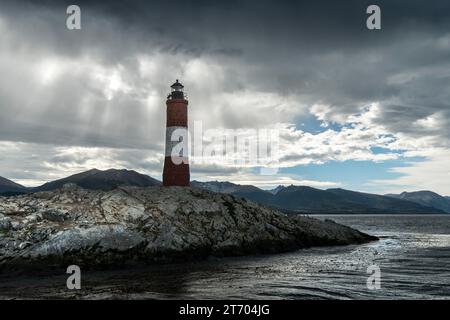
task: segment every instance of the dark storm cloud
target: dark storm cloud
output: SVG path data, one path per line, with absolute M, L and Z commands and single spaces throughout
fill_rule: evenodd
M 103 18 L 120 28 L 123 33 L 116 33 L 109 39 L 97 39 L 97 42 L 117 40 L 118 44 L 125 44 L 116 47 L 110 53 L 130 45 L 126 39 L 140 40 L 145 46 L 145 39 L 154 38 L 167 50 L 173 52 L 182 51 L 197 54 L 207 51 L 228 53 L 246 52 L 254 58 L 272 56 L 292 55 L 299 53 L 310 54 L 318 50 L 331 51 L 351 51 L 388 45 L 413 33 L 428 32 L 439 33 L 448 29 L 450 4 L 445 1 L 434 1 L 430 6 L 421 1 L 341 1 L 273 1 L 264 0 L 241 1 L 237 0 L 225 1 L 143 1 L 75 1 L 83 10 L 83 27 L 88 28 L 103 23 Z M 3 10 L 20 18 L 29 18 L 30 14 L 39 15 L 49 20 L 43 11 L 63 12 L 72 1 L 25 1 L 18 3 L 11 1 Z M 378 4 L 382 9 L 383 32 L 368 33 L 365 24 L 367 6 L 374 3 Z M 70 49 L 75 49 L 75 44 L 80 44 L 64 30 L 59 31 L 63 45 L 60 50 L 70 43 L 74 44 Z M 53 25 L 64 21 L 65 16 L 50 18 Z M 81 34 L 74 34 L 81 41 L 87 41 Z M 265 47 L 263 51 L 251 50 Z
M 37 58 L 44 58 L 50 54 L 70 57 L 91 56 L 106 66 L 116 66 L 119 62 L 129 73 L 129 82 L 141 86 L 143 79 L 137 76 L 139 66 L 132 60 L 135 55 L 153 53 L 177 57 L 186 61 L 190 59 L 211 59 L 224 67 L 220 91 L 231 93 L 246 89 L 257 91 L 296 95 L 303 104 L 310 105 L 318 103 L 329 105 L 328 120 L 335 120 L 354 113 L 367 104 L 378 100 L 383 107 L 377 122 L 387 126 L 389 130 L 411 133 L 436 135 L 448 140 L 449 79 L 446 73 L 436 77 L 432 70 L 450 70 L 450 2 L 446 1 L 379 1 L 186 1 L 179 1 L 75 1 L 82 9 L 82 31 L 69 33 L 65 28 L 65 8 L 73 1 L 7 1 L 2 3 L 0 12 L 8 19 L 15 37 L 19 37 L 25 50 L 34 51 Z M 6 90 L 0 92 L 2 138 L 9 140 L 25 140 L 75 144 L 142 147 L 148 147 L 148 142 L 139 142 L 144 134 L 156 135 L 159 129 L 150 132 L 136 120 L 164 119 L 161 111 L 148 115 L 142 102 L 125 97 L 128 93 L 118 94 L 108 106 L 103 102 L 94 103 L 93 119 L 100 119 L 107 109 L 118 105 L 105 129 L 107 133 L 99 131 L 92 120 L 77 121 L 79 116 L 76 111 L 84 98 L 78 94 L 98 95 L 92 89 L 86 90 L 87 80 L 81 76 L 63 81 L 55 87 L 56 92 L 47 104 L 54 106 L 64 104 L 65 108 L 48 107 L 51 113 L 39 113 L 13 122 L 5 119 L 4 114 L 12 114 L 17 107 Z M 366 6 L 376 3 L 382 8 L 382 30 L 372 32 L 365 29 Z M 429 128 L 411 125 L 416 121 L 434 115 L 441 117 L 443 127 L 437 132 Z M 148 83 L 162 98 L 173 74 L 168 73 L 158 82 Z M 224 125 L 232 127 L 243 121 L 225 109 L 219 111 Z M 183 68 L 184 61 L 177 61 L 178 65 L 166 66 L 174 73 Z M 82 130 L 83 135 L 73 135 Z

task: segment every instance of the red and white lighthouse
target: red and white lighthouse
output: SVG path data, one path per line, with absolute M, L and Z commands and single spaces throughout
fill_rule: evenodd
M 165 156 L 163 175 L 163 186 L 189 186 L 190 180 L 190 175 L 188 157 L 188 133 L 188 101 L 183 91 L 184 86 L 178 80 L 171 86 L 172 90 L 168 96 L 166 102 L 167 110 L 166 133 Z

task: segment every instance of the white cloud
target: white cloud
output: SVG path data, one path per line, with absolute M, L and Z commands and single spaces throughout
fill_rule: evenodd
M 399 193 L 405 191 L 430 190 L 445 195 L 450 195 L 450 167 L 449 163 L 450 155 L 450 150 L 446 149 L 434 149 L 432 150 L 422 151 L 416 154 L 424 155 L 427 154 L 427 160 L 419 162 L 411 162 L 408 166 L 402 167 L 397 167 L 390 170 L 390 171 L 401 175 L 400 177 L 393 179 L 375 180 L 370 182 L 371 184 L 377 186 L 382 193 Z

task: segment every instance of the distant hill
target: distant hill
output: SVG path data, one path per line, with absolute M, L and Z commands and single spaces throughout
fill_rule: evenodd
M 400 199 L 395 199 L 381 195 L 372 194 L 352 191 L 341 189 L 331 189 L 325 190 L 328 192 L 338 196 L 345 200 L 346 203 L 359 205 L 367 207 L 369 211 L 373 211 L 374 213 L 381 212 L 404 213 L 410 213 L 414 214 L 423 213 L 443 213 L 442 211 L 431 206 L 423 205 Z
M 0 178 L 0 195 L 13 195 L 25 193 L 28 191 L 27 188 L 8 179 L 1 177 Z
M 355 206 L 343 205 L 343 201 L 339 196 L 328 193 L 327 191 L 305 186 L 289 186 L 279 191 L 274 197 L 272 204 L 277 207 L 296 211 L 313 212 L 328 212 L 341 211 L 344 209 L 348 212 L 351 208 L 355 211 L 364 209 L 364 206 Z
M 408 213 L 412 214 L 421 213 L 443 213 L 438 210 L 433 208 L 427 207 L 411 202 L 378 195 L 358 192 L 341 189 L 333 189 L 323 190 L 302 186 L 291 186 L 285 188 L 277 193 L 274 198 L 273 205 L 281 208 L 295 211 L 315 213 L 371 213 L 375 214 L 380 213 Z
M 429 191 L 419 191 L 415 192 L 403 192 L 400 194 L 388 194 L 387 196 L 399 199 L 406 200 L 426 206 L 436 208 L 441 210 L 447 213 L 450 213 L 450 198 L 441 196 L 439 194 Z
M 199 182 L 195 181 L 190 184 L 197 187 L 206 189 L 212 191 L 230 194 L 273 207 L 289 212 L 314 213 L 343 213 L 376 214 L 383 213 L 406 214 L 414 214 L 445 213 L 441 210 L 409 201 L 386 196 L 357 192 L 341 189 L 334 189 L 322 190 L 305 186 L 299 186 L 277 187 L 276 190 L 265 191 L 253 186 L 243 185 L 239 185 L 227 182 Z
M 141 174 L 131 170 L 121 169 L 123 170 L 111 169 L 103 171 L 94 169 L 77 174 L 58 180 L 46 183 L 43 185 L 32 189 L 33 192 L 54 190 L 60 188 L 66 184 L 71 183 L 75 184 L 86 189 L 103 190 L 105 191 L 114 189 L 119 186 L 131 186 L 144 187 L 160 185 L 161 182 L 149 176 Z
M 280 185 L 275 188 L 271 190 L 267 190 L 271 193 L 275 195 L 276 194 L 281 190 L 282 190 L 287 187 L 284 187 L 286 186 Z
M 203 189 L 214 192 L 229 194 L 243 198 L 245 198 L 258 203 L 267 204 L 271 204 L 273 194 L 268 191 L 263 190 L 251 185 L 241 185 L 235 184 L 228 182 L 221 182 L 215 181 L 207 182 L 191 181 L 191 187 L 195 187 Z

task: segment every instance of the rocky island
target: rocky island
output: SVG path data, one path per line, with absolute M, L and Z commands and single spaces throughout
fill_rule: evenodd
M 40 192 L 12 197 L 0 197 L 0 269 L 14 268 L 57 267 L 73 264 L 88 268 L 96 268 L 203 258 L 210 256 L 232 256 L 283 252 L 314 246 L 359 244 L 378 239 L 377 238 L 328 220 L 323 221 L 299 215 L 287 215 L 241 198 L 190 187 L 120 187 L 110 191 L 89 190 L 70 184 L 57 190 Z

